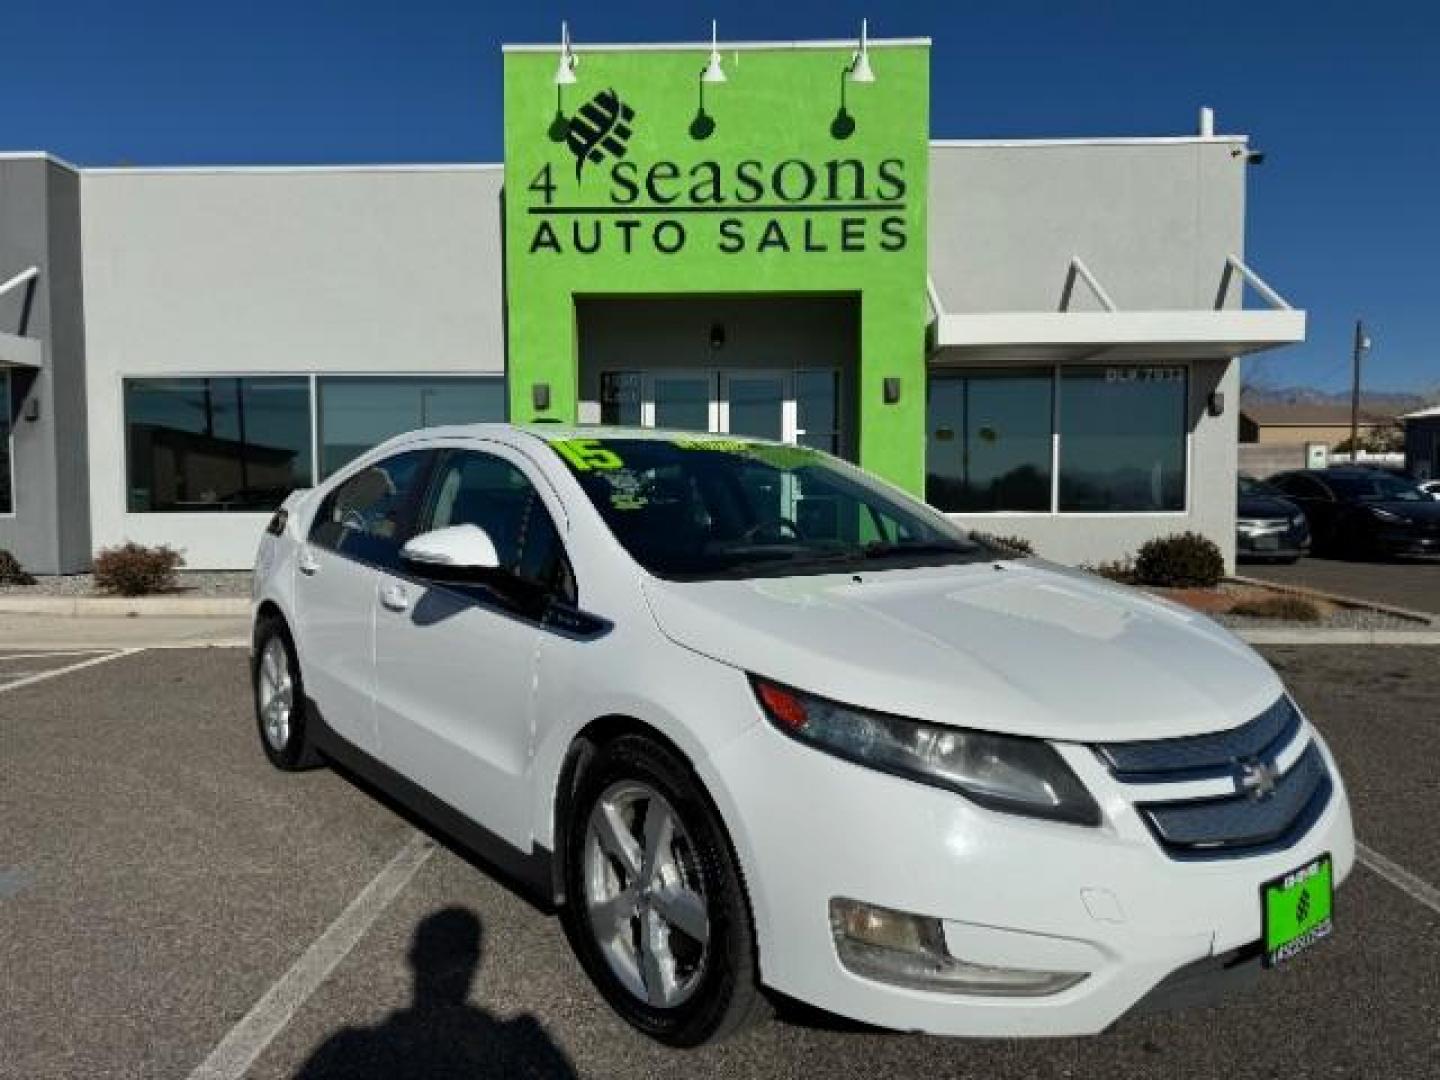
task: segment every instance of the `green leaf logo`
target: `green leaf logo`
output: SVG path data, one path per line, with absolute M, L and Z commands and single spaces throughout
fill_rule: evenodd
M 569 122 L 566 138 L 567 145 L 576 158 L 576 178 L 579 182 L 585 162 L 601 163 L 608 156 L 616 159 L 625 157 L 635 115 L 633 109 L 622 101 L 612 88 L 598 92 L 589 102 L 581 106 Z

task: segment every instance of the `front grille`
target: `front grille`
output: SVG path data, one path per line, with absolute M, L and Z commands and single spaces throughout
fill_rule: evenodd
M 1318 745 L 1301 732 L 1301 715 L 1286 696 L 1251 721 L 1231 731 L 1173 739 L 1100 745 L 1094 748 L 1120 783 L 1158 785 L 1235 777 L 1234 793 L 1191 798 L 1155 799 L 1153 788 L 1134 806 L 1162 848 L 1171 858 L 1189 860 L 1239 857 L 1289 847 L 1309 831 L 1329 803 L 1334 785 Z M 1267 769 L 1274 786 L 1261 792 L 1243 789 L 1239 780 L 1246 767 Z M 1276 776 L 1277 760 L 1300 737 L 1309 743 L 1284 774 Z

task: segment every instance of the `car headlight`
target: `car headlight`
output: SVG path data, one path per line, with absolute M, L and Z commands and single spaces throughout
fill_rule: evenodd
M 1306 519 L 1303 514 L 1295 514 L 1290 520 L 1291 527 L 1300 527 L 1306 523 Z
M 938 725 L 850 707 L 752 676 L 752 683 L 763 711 L 776 728 L 797 740 L 851 762 L 955 792 L 989 809 L 1077 824 L 1094 826 L 1101 822 L 1100 808 L 1054 747 L 1039 739 L 1008 736 Z

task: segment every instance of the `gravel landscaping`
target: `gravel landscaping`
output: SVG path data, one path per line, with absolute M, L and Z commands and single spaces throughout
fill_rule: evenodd
M 178 589 L 162 595 L 173 597 L 245 597 L 250 595 L 251 572 L 247 571 L 181 571 L 177 573 Z M 0 586 L 0 595 L 74 598 L 111 595 L 97 590 L 91 574 L 37 576 L 33 585 L 19 586 Z
M 1276 588 L 1245 582 L 1226 581 L 1212 589 L 1153 589 L 1157 594 L 1201 612 L 1232 629 L 1384 631 L 1408 631 L 1433 629 L 1435 622 L 1393 614 L 1379 609 L 1339 603 L 1303 590 Z M 1254 603 L 1297 598 L 1312 608 L 1317 618 L 1305 619 L 1244 614 L 1229 610 L 1234 604 L 1246 602 Z

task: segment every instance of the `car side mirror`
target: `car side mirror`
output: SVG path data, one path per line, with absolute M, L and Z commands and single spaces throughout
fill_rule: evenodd
M 460 524 L 426 532 L 413 537 L 401 548 L 400 559 L 406 569 L 422 578 L 436 581 L 481 583 L 491 581 L 501 572 L 498 554 L 491 538 L 483 528 L 473 524 Z

